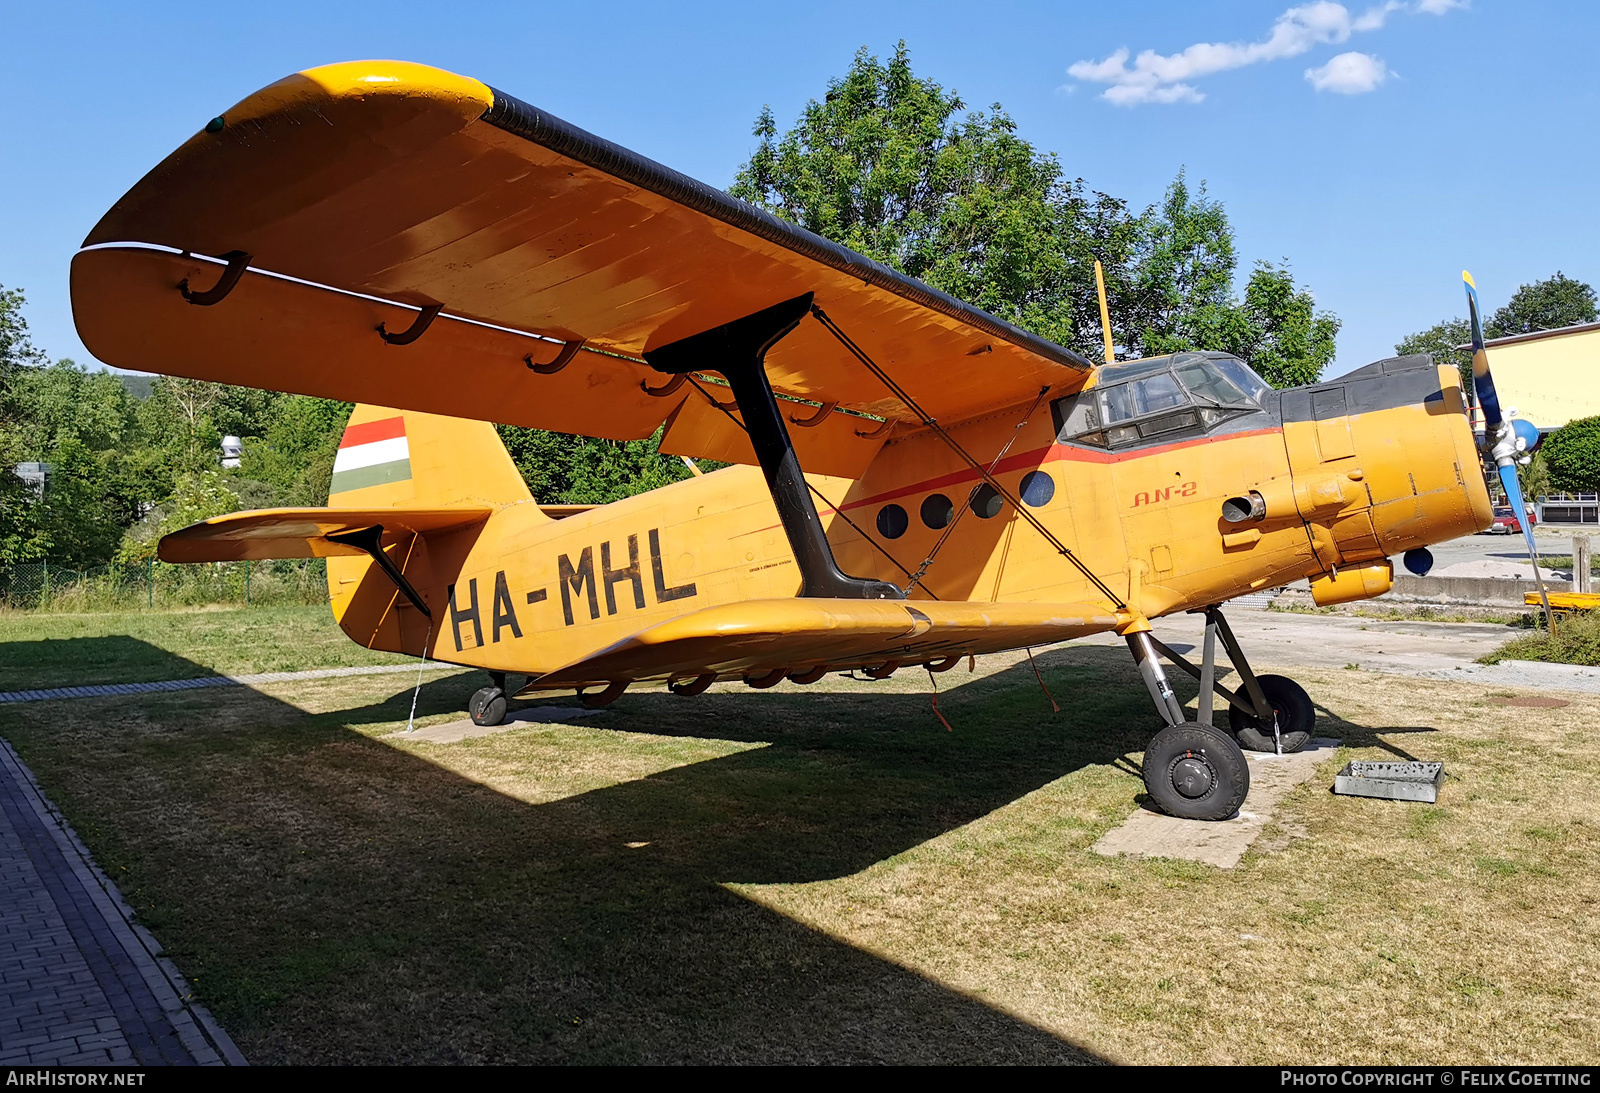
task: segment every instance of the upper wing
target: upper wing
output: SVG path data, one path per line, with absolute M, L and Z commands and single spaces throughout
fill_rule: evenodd
M 708 673 L 753 677 L 781 670 L 792 674 L 821 666 L 838 669 L 884 665 L 888 660 L 909 665 L 947 657 L 1051 643 L 1108 629 L 1117 623 L 1104 604 L 1012 604 L 973 602 L 853 600 L 800 598 L 750 601 L 707 608 L 652 626 L 611 646 L 530 681 L 530 690 L 702 675 Z
M 1092 366 L 1078 355 L 477 82 L 416 64 L 365 62 L 309 70 L 251 95 L 173 153 L 123 197 L 90 233 L 85 245 L 145 244 L 80 252 L 73 265 L 73 298 L 80 333 L 95 356 L 117 365 L 605 436 L 646 436 L 683 399 L 648 396 L 640 386 L 664 381 L 637 361 L 642 353 L 807 292 L 934 416 L 953 420 L 1032 398 L 1044 387 L 1076 388 Z M 910 419 L 909 413 L 817 324 L 808 321 L 769 353 L 768 375 L 779 393 L 884 417 Z M 221 271 L 188 254 L 250 254 L 251 272 L 214 307 L 188 306 L 175 288 L 184 275 L 206 289 Z M 414 346 L 385 345 L 373 328 L 404 329 L 417 314 L 396 304 L 442 306 L 444 315 Z M 586 346 L 560 374 L 546 376 L 523 366 L 548 361 L 557 347 L 529 340 L 529 333 Z
M 203 521 L 163 537 L 158 547 L 161 560 L 172 563 L 324 557 L 367 553 L 357 546 L 331 541 L 328 536 L 380 525 L 387 529 L 401 529 L 414 532 L 448 531 L 486 521 L 493 509 L 460 507 L 428 510 L 305 508 L 285 508 L 240 512 Z

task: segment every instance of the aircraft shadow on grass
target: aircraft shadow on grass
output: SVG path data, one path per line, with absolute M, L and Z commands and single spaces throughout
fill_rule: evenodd
M 984 1062 L 1097 1061 L 1087 1049 L 729 891 L 725 884 L 788 884 L 846 877 L 979 818 L 1072 771 L 1136 754 L 1157 726 L 1137 676 L 1122 649 L 1079 646 L 1047 651 L 1037 659 L 1064 712 L 1053 716 L 1027 664 L 962 683 L 960 669 L 942 676 L 941 706 L 956 731 L 945 733 L 923 694 L 726 692 L 688 700 L 654 691 L 628 695 L 585 727 L 765 744 L 546 803 L 527 804 L 350 728 L 406 719 L 411 688 L 373 705 L 312 716 L 246 687 L 84 702 L 140 702 L 151 722 L 185 717 L 183 754 L 166 745 L 127 749 L 134 772 L 40 756 L 40 779 L 72 778 L 70 798 L 154 794 L 176 799 L 133 801 L 142 816 L 169 817 L 175 828 L 151 845 L 181 844 L 198 816 L 204 829 L 170 870 L 174 913 L 188 922 L 181 945 L 219 986 L 209 1001 L 234 1021 L 248 1051 L 255 1030 L 282 1056 L 317 1061 L 795 1061 Z M 479 681 L 471 672 L 427 680 L 418 696 L 419 716 L 455 712 Z M 271 761 L 285 774 L 248 794 L 226 792 L 226 766 Z M 183 890 L 223 888 L 226 923 L 184 909 Z M 60 706 L 34 723 L 19 706 L 4 721 L 28 757 L 30 736 L 61 717 Z M 160 769 L 186 755 L 217 769 L 220 783 Z M 1396 731 L 1337 724 L 1349 744 Z M 195 666 L 171 656 L 167 678 L 198 674 Z M 280 877 L 277 893 L 264 890 L 261 875 Z

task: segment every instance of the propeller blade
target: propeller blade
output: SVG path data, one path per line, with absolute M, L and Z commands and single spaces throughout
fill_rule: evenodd
M 1462 270 L 1466 289 L 1473 350 L 1472 365 L 1475 391 L 1485 419 L 1487 441 L 1506 497 L 1525 539 L 1536 585 L 1551 633 L 1555 637 L 1555 626 L 1546 589 L 1539 568 L 1536 545 L 1517 474 L 1518 436 L 1513 423 L 1504 419 L 1489 367 L 1475 282 L 1468 271 Z
M 1534 536 L 1519 483 L 1515 463 L 1498 466 L 1500 480 L 1513 513 L 1523 533 L 1532 565 L 1534 578 L 1547 619 L 1552 619 L 1547 591 L 1540 572 Z
M 1467 296 L 1473 349 L 1472 366 L 1474 385 L 1479 404 L 1484 412 L 1486 425 L 1491 431 L 1501 424 L 1502 416 L 1497 394 L 1489 367 L 1481 318 L 1481 313 L 1475 283 L 1469 271 L 1463 270 L 1462 274 Z

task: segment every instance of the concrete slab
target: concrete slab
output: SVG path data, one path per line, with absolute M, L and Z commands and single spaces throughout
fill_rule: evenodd
M 445 744 L 496 734 L 529 724 L 546 723 L 565 723 L 581 718 L 603 714 L 605 710 L 580 707 L 564 707 L 542 706 L 517 710 L 508 714 L 505 722 L 496 726 L 477 726 L 468 718 L 409 731 L 403 729 L 385 736 L 412 741 Z
M 1332 755 L 1342 742 L 1320 737 L 1301 752 L 1285 755 L 1245 752 L 1250 765 L 1251 785 L 1245 808 L 1230 820 L 1218 822 L 1183 820 L 1142 808 L 1095 843 L 1092 850 L 1103 856 L 1129 855 L 1190 860 L 1227 869 L 1235 867 L 1272 817 L 1277 806 L 1292 788 L 1312 778 L 1319 763 Z

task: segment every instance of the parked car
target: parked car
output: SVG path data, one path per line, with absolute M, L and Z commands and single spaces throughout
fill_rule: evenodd
M 1523 529 L 1509 506 L 1496 506 L 1493 510 L 1493 522 L 1488 530 L 1489 534 L 1520 534 Z M 1537 515 L 1530 510 L 1525 517 L 1530 528 L 1537 526 Z

